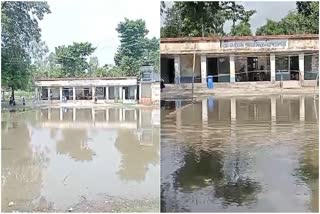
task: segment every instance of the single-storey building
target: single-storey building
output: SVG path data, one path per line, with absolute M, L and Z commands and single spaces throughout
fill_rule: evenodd
M 133 103 L 137 103 L 137 88 L 138 86 L 136 77 L 103 77 L 99 78 L 43 78 L 35 80 L 34 84 L 35 88 L 35 95 L 37 100 L 56 100 L 62 102 L 65 100 L 77 101 L 78 100 L 90 100 L 95 101 L 96 97 L 98 102 L 112 102 Z
M 283 35 L 261 36 L 209 37 L 177 38 L 161 38 L 160 46 L 161 58 L 161 78 L 168 84 L 191 83 L 194 74 L 194 82 L 205 84 L 207 83 L 208 76 L 212 76 L 215 83 L 225 82 L 237 84 L 241 82 L 264 82 L 270 84 L 276 84 L 283 81 L 298 86 L 314 86 L 318 78 L 319 68 L 319 35 L 309 34 L 310 35 Z

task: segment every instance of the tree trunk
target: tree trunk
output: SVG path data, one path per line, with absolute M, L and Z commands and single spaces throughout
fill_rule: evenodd
M 14 89 L 15 88 L 11 87 L 11 94 L 13 100 L 14 98 Z

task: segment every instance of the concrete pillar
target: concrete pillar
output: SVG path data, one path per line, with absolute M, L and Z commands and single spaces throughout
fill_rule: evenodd
M 180 84 L 180 68 L 181 70 L 180 65 L 180 55 L 175 55 L 174 57 L 174 61 L 175 77 L 175 84 Z
M 95 94 L 95 89 L 97 88 L 93 87 L 92 88 L 92 99 L 94 102 Z
M 106 100 L 109 100 L 109 87 L 106 87 Z
M 134 90 L 134 99 L 136 102 L 137 98 L 137 87 L 135 87 Z
M 92 121 L 95 122 L 95 109 L 93 107 L 91 110 L 92 117 Z
M 119 86 L 119 97 L 121 101 L 122 99 L 122 86 Z
M 299 98 L 300 104 L 300 121 L 304 121 L 305 119 L 305 100 L 304 96 L 300 96 L 300 100 Z
M 274 123 L 276 120 L 276 98 L 277 97 L 273 96 L 271 98 L 271 119 Z
M 208 106 L 207 99 L 203 99 L 202 102 L 202 124 L 206 124 L 208 121 Z
M 301 75 L 298 77 L 302 79 L 299 80 L 302 81 L 304 80 L 304 53 L 300 53 L 299 56 L 299 70 Z
M 46 89 L 48 90 L 48 100 L 51 100 L 51 95 L 50 97 L 51 91 L 51 89 L 50 88 Z
M 73 99 L 75 102 L 76 98 L 76 89 L 77 88 L 73 87 Z
M 60 89 L 60 101 L 62 102 L 63 91 L 61 86 L 59 89 Z
M 76 108 L 73 108 L 73 121 L 77 120 L 76 119 Z
M 270 78 L 271 82 L 277 81 L 276 80 L 276 75 L 275 60 L 275 54 L 270 54 Z
M 142 84 L 140 81 L 139 88 L 139 102 L 142 103 L 142 96 L 141 98 L 142 92 Z
M 125 89 L 122 89 L 122 99 L 125 100 Z
M 229 59 L 230 63 L 230 82 L 234 83 L 235 81 L 235 56 L 231 55 L 230 56 L 230 61 Z
M 203 84 L 207 84 L 207 57 L 205 55 L 201 55 L 201 83 Z
M 60 120 L 63 120 L 63 108 L 58 109 L 60 110 L 60 115 L 59 113 L 60 117 Z
M 231 120 L 236 120 L 236 98 L 232 97 L 231 100 Z
M 35 97 L 38 102 L 40 98 L 39 94 L 38 87 L 35 87 Z

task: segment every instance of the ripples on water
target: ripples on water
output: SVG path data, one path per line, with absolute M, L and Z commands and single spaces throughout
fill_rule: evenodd
M 168 212 L 194 211 L 229 212 L 237 211 L 284 212 L 297 212 L 318 211 L 318 140 L 318 100 L 314 100 L 313 97 L 283 96 L 284 97 L 216 99 L 212 98 L 194 103 L 180 102 L 162 103 L 161 128 L 161 210 Z

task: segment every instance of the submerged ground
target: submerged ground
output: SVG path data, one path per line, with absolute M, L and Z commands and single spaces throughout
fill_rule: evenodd
M 21 212 L 46 211 L 63 212 L 67 211 L 84 212 L 135 212 L 159 212 L 159 179 L 160 175 L 159 126 L 159 109 L 131 108 L 117 108 L 97 109 L 91 108 L 62 108 L 42 109 L 20 108 L 2 112 L 2 211 L 7 212 L 17 211 Z
M 318 111 L 319 113 L 318 98 L 312 95 L 287 95 L 251 96 L 210 97 L 195 101 L 188 100 L 162 101 L 161 124 L 161 210 L 165 212 L 270 212 L 317 212 L 319 204 L 319 177 L 318 172 L 319 164 Z

